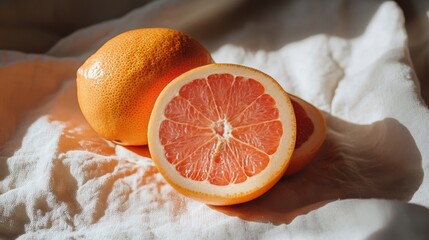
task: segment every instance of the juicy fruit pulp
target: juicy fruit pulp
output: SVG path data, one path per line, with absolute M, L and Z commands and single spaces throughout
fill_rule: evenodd
M 290 98 L 294 109 L 297 127 L 297 132 L 295 148 L 287 170 L 284 176 L 288 176 L 299 172 L 311 162 L 321 147 L 325 139 L 327 130 L 326 124 L 322 113 L 314 106 L 296 96 L 290 95 Z
M 313 133 L 314 131 L 314 125 L 313 123 L 306 113 L 303 107 L 300 105 L 292 98 L 291 101 L 294 109 L 297 125 L 297 136 L 296 140 L 295 149 L 296 149 L 300 148 L 302 144 L 306 142 Z
M 165 150 L 165 156 L 181 175 L 192 180 L 201 181 L 205 180 L 215 185 L 225 185 L 244 182 L 248 178 L 253 176 L 263 170 L 268 164 L 270 155 L 276 152 L 283 132 L 282 124 L 278 118 L 278 110 L 275 104 L 275 100 L 269 95 L 264 93 L 264 87 L 255 80 L 239 76 L 234 76 L 230 74 L 211 74 L 205 79 L 196 79 L 181 88 L 178 96 L 174 97 L 164 110 L 165 120 L 161 123 L 160 134 L 161 142 Z
M 292 106 L 287 94 L 272 78 L 256 70 L 242 66 L 227 64 L 212 64 L 189 71 L 177 78 L 164 89 L 158 98 L 151 116 L 149 127 L 149 147 L 155 163 L 168 182 L 180 192 L 188 196 L 210 204 L 221 205 L 233 204 L 250 200 L 262 194 L 274 185 L 281 177 L 285 171 L 295 143 L 296 126 Z

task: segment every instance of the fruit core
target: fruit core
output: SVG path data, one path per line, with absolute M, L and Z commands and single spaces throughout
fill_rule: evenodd
M 216 135 L 220 138 L 227 139 L 232 136 L 231 134 L 232 128 L 231 124 L 225 119 L 223 119 L 218 121 L 213 124 L 213 130 Z

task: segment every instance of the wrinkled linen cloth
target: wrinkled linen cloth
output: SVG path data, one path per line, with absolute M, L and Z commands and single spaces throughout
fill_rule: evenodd
M 45 54 L 30 54 L 0 50 L 0 237 L 26 239 L 366 239 L 423 239 L 429 235 L 429 112 L 420 95 L 420 85 L 409 56 L 408 40 L 403 13 L 395 2 L 387 1 L 243 1 L 239 0 L 193 1 L 160 0 L 151 2 L 119 18 L 82 29 L 61 40 Z M 77 103 L 75 77 L 76 71 L 85 59 L 109 39 L 122 32 L 140 27 L 167 27 L 182 31 L 197 39 L 208 48 L 216 62 L 241 64 L 256 68 L 274 77 L 285 90 L 310 102 L 322 110 L 329 128 L 326 140 L 313 162 L 301 173 L 281 180 L 266 194 L 248 203 L 226 207 L 212 207 L 182 196 L 166 183 L 152 162 L 145 147 L 124 148 L 105 141 L 92 131 L 81 114 Z

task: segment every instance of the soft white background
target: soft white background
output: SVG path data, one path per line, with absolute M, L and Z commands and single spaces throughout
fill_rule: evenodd
M 0 207 L 0 236 L 5 238 L 40 239 L 66 239 L 70 238 L 103 239 L 247 239 L 423 239 L 429 235 L 429 129 L 429 111 L 421 96 L 428 96 L 426 80 L 428 65 L 428 3 L 415 1 L 412 6 L 386 1 L 248 1 L 241 0 L 198 1 L 159 0 L 142 5 L 122 17 L 79 30 L 63 38 L 43 55 L 4 50 L 0 51 Z M 142 27 L 168 27 L 186 32 L 203 43 L 212 53 L 215 61 L 241 64 L 257 68 L 273 76 L 287 90 L 323 109 L 329 128 L 327 139 L 312 164 L 300 174 L 282 180 L 270 191 L 254 201 L 237 206 L 214 208 L 183 197 L 166 184 L 142 148 L 123 148 L 104 141 L 89 128 L 80 112 L 76 100 L 75 72 L 83 60 L 110 38 L 124 31 Z

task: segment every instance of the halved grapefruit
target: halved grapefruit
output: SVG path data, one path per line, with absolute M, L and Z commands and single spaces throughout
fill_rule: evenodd
M 249 201 L 261 195 L 272 187 L 284 174 L 294 149 L 296 136 L 296 123 L 292 104 L 288 95 L 273 78 L 257 70 L 239 65 L 227 64 L 211 64 L 188 71 L 178 77 L 165 87 L 157 99 L 150 118 L 148 136 L 151 155 L 160 172 L 177 191 L 187 196 L 211 205 L 229 205 Z
M 289 176 L 300 171 L 310 163 L 317 153 L 325 140 L 327 129 L 325 120 L 321 112 L 313 105 L 294 95 L 289 95 L 294 109 L 297 127 L 297 131 L 295 148 L 289 165 L 285 174 L 285 176 Z

